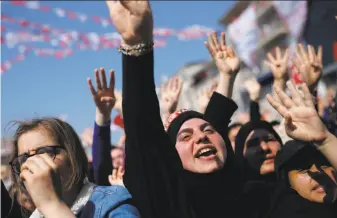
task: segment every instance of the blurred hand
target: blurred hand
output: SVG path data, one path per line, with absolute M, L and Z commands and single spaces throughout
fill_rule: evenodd
M 239 71 L 240 65 L 240 61 L 238 57 L 236 56 L 234 51 L 232 47 L 230 46 L 226 46 L 225 36 L 225 32 L 221 32 L 221 40 L 220 44 L 217 37 L 217 33 L 214 31 L 213 33 L 208 35 L 208 42 L 205 42 L 205 45 L 213 59 L 220 73 L 226 74 L 227 75 L 231 75 L 232 73 L 236 73 Z
M 117 185 L 124 186 L 123 180 L 123 176 L 125 171 L 124 172 L 124 168 L 125 167 L 121 166 L 117 169 L 113 169 L 112 174 L 113 175 L 109 175 L 108 180 L 109 178 L 109 183 L 112 185 Z
M 162 84 L 161 88 L 160 97 L 160 103 L 162 111 L 165 114 L 169 114 L 173 113 L 176 109 L 179 98 L 182 88 L 183 84 L 182 80 L 179 77 L 175 76 L 177 77 L 170 78 L 168 82 L 163 84 Z
M 279 98 L 278 100 L 267 93 L 267 98 L 270 104 L 279 112 L 281 116 L 285 118 L 285 130 L 288 136 L 294 139 L 299 140 L 311 142 L 318 142 L 323 141 L 327 138 L 328 134 L 328 130 L 322 122 L 314 106 L 313 100 L 309 90 L 306 84 L 302 84 L 301 87 L 303 91 L 303 96 L 299 93 L 292 82 L 288 81 L 287 84 L 288 87 L 291 91 L 291 98 L 286 95 L 284 91 L 277 87 L 274 87 L 275 91 Z
M 265 60 L 264 62 L 272 71 L 274 78 L 274 80 L 287 80 L 287 75 L 288 77 L 287 70 L 287 66 L 289 55 L 289 51 L 287 48 L 282 58 L 281 49 L 278 47 L 276 47 L 276 57 L 275 57 L 269 52 L 267 55 L 267 57 L 269 61 Z
M 307 52 L 305 49 L 303 45 L 299 44 L 295 52 L 296 57 L 293 61 L 293 63 L 297 70 L 300 74 L 303 81 L 307 84 L 311 91 L 316 87 L 321 76 L 323 67 L 322 61 L 322 57 L 323 53 L 322 50 L 322 46 L 318 46 L 318 50 L 316 55 L 313 45 L 308 45 L 307 48 Z
M 53 204 L 60 204 L 62 196 L 62 189 L 61 180 L 57 170 L 57 167 L 53 160 L 46 154 L 42 154 L 40 155 L 35 155 L 27 159 L 27 160 L 21 167 L 20 180 L 24 183 L 25 187 L 29 194 L 36 207 L 40 210 L 48 207 Z
M 261 86 L 258 81 L 257 81 L 255 77 L 252 78 L 244 82 L 244 85 L 247 90 L 249 94 L 250 99 L 255 102 L 259 100 L 260 93 L 261 87 Z
M 111 112 L 114 107 L 116 102 L 115 91 L 114 92 L 115 82 L 114 72 L 112 69 L 110 72 L 110 79 L 109 86 L 108 88 L 107 84 L 104 67 L 100 69 L 100 75 L 98 69 L 95 69 L 95 76 L 96 80 L 97 92 L 95 89 L 92 84 L 92 82 L 90 78 L 87 79 L 88 83 L 88 86 L 90 90 L 97 109 L 96 111 L 100 113 L 101 115 L 107 119 L 110 119 Z
M 201 91 L 198 96 L 198 101 L 200 108 L 201 113 L 204 113 L 211 97 L 213 93 L 216 89 L 218 85 L 218 83 L 216 79 L 213 79 L 211 86 Z
M 118 91 L 116 91 L 114 92 L 115 96 L 115 103 L 114 108 L 118 113 L 122 115 L 122 93 Z
M 149 1 L 147 0 L 132 1 L 118 0 L 112 1 L 108 0 L 106 2 L 109 10 L 112 21 L 117 30 L 121 35 L 124 41 L 128 45 L 133 45 L 138 44 L 142 42 L 152 42 L 153 36 L 153 20 L 152 13 Z

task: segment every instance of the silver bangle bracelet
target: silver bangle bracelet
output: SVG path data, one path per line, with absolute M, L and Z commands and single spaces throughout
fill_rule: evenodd
M 133 56 L 140 56 L 145 54 L 151 51 L 152 51 L 154 44 L 153 42 L 148 42 L 150 43 L 141 43 L 131 46 L 127 45 L 122 43 L 118 50 L 120 52 L 126 55 Z

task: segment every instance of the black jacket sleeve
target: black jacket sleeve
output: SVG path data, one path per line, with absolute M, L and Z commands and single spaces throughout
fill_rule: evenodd
M 231 121 L 231 118 L 233 114 L 237 109 L 238 108 L 236 104 L 233 100 L 226 97 L 216 92 L 214 92 L 209 102 L 205 111 L 204 115 L 208 122 L 209 122 L 219 131 L 222 136 L 227 138 L 227 134 L 228 126 Z
M 174 145 L 170 140 L 164 129 L 160 114 L 159 104 L 155 90 L 154 75 L 154 66 L 153 51 L 138 57 L 123 55 L 123 107 L 124 123 L 126 136 L 126 153 L 124 183 L 130 192 L 137 207 L 140 211 L 142 217 L 151 218 L 165 217 L 169 218 L 178 217 L 189 217 L 184 187 L 182 180 L 182 164 Z
M 261 120 L 261 116 L 259 108 L 259 103 L 254 101 L 251 101 L 250 104 L 250 121 L 255 122 L 259 121 Z

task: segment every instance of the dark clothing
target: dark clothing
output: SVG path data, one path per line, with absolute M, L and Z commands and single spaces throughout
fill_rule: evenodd
M 135 203 L 140 212 L 142 217 L 151 218 L 156 218 L 160 217 L 165 218 L 190 218 L 190 209 L 187 204 L 186 193 L 182 178 L 183 169 L 182 164 L 173 144 L 164 130 L 160 115 L 159 104 L 155 90 L 154 77 L 154 67 L 153 52 L 137 57 L 123 55 L 123 112 L 126 137 L 125 151 L 126 153 L 124 183 L 127 188 L 133 197 Z
M 109 175 L 112 174 L 112 162 L 110 153 L 111 149 L 111 136 L 110 125 L 98 126 L 95 122 L 94 127 L 93 141 L 92 150 L 92 166 L 94 178 L 94 182 L 95 184 L 105 186 L 110 185 L 108 178 Z
M 4 185 L 2 179 L 1 182 L 1 217 L 6 218 L 18 218 L 22 217 L 21 212 L 21 207 L 14 198 L 13 200 L 12 200 L 5 186 Z
M 259 121 L 261 120 L 261 116 L 259 108 L 259 103 L 254 101 L 251 101 L 250 104 L 250 121 L 255 122 Z
M 321 203 L 315 203 L 301 197 L 294 189 L 288 188 L 282 193 L 283 195 L 278 198 L 277 203 L 275 203 L 275 207 L 270 215 L 268 215 L 268 218 L 337 218 L 337 204 L 332 205 L 328 205 Z

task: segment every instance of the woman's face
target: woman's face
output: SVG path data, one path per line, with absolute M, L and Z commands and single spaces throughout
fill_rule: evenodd
M 29 131 L 21 135 L 18 140 L 18 155 L 27 154 L 34 154 L 37 149 L 48 146 L 55 146 L 59 144 L 55 141 L 48 131 L 41 127 L 34 129 Z M 70 161 L 66 151 L 60 148 L 55 157 L 54 161 L 57 166 L 59 174 L 60 173 L 62 185 L 66 184 L 70 181 L 71 175 Z
M 187 121 L 182 125 L 177 135 L 176 144 L 175 146 L 177 150 L 183 165 L 184 169 L 192 172 L 199 173 L 208 173 L 213 172 L 220 169 L 224 166 L 227 156 L 227 152 L 223 138 L 221 136 L 209 123 L 201 119 L 195 118 Z
M 316 181 L 308 174 L 308 171 L 314 172 L 318 172 L 318 168 L 314 163 L 309 169 L 297 170 L 292 170 L 288 172 L 289 181 L 292 188 L 297 191 L 298 194 L 302 197 L 308 200 L 319 203 L 323 203 L 323 200 L 326 195 L 326 193 L 322 186 Z M 320 166 L 321 169 L 332 179 L 335 184 L 336 180 L 333 174 L 337 173 L 336 172 L 332 167 L 326 166 Z
M 259 155 L 261 160 L 259 166 L 261 176 L 269 173 L 273 173 L 275 171 L 274 166 L 274 160 L 278 151 L 280 150 L 281 146 L 280 142 L 276 140 L 275 136 L 266 130 L 264 129 L 256 129 L 250 133 L 246 140 L 244 147 L 243 155 L 246 156 L 247 151 L 254 149 L 260 152 L 248 152 L 255 155 Z M 254 158 L 260 158 L 258 157 L 251 157 Z

